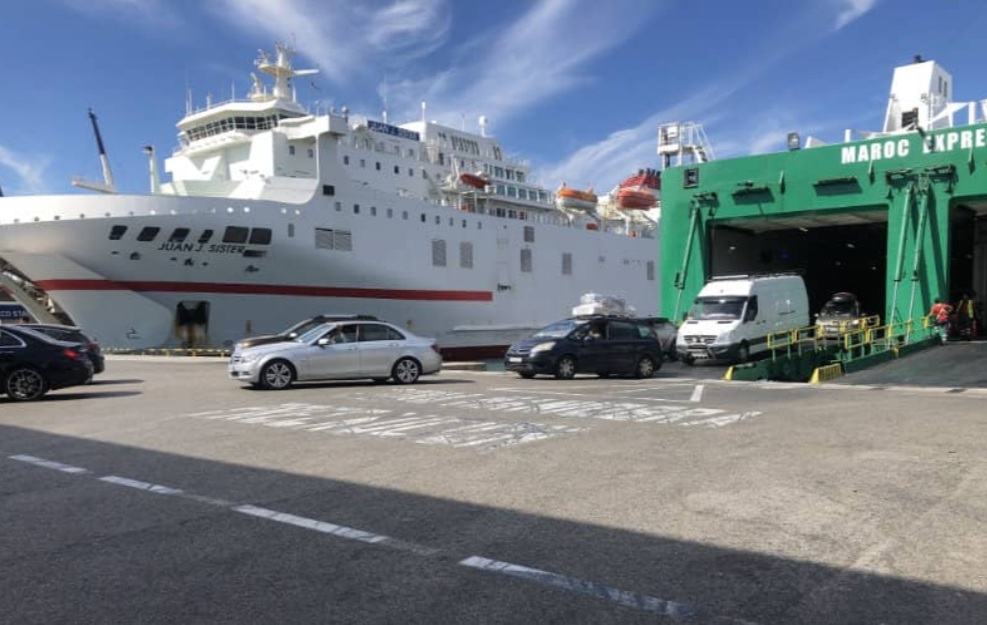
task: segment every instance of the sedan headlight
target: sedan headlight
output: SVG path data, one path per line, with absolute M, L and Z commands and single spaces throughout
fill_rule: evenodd
M 247 352 L 248 353 L 241 353 L 238 360 L 242 363 L 249 363 L 255 361 L 259 358 L 259 355 L 255 353 L 251 353 Z
M 538 344 L 531 348 L 530 352 L 532 355 L 541 352 L 550 350 L 557 344 L 553 341 L 549 341 Z

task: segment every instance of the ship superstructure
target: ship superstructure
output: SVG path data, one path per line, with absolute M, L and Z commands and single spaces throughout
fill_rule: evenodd
M 178 124 L 178 147 L 163 163 L 170 181 L 159 181 L 153 147 L 148 146 L 151 193 L 125 196 L 108 187 L 102 195 L 0 197 L 0 256 L 6 287 L 38 317 L 46 310 L 64 314 L 112 348 L 221 347 L 248 334 L 275 331 L 311 314 L 334 312 L 370 313 L 409 326 L 415 333 L 437 337 L 446 352 L 496 353 L 521 333 L 559 317 L 585 292 L 601 290 L 624 299 L 642 313 L 658 310 L 659 276 L 656 223 L 646 217 L 557 207 L 554 194 L 534 179 L 527 162 L 508 156 L 482 120 L 476 133 L 426 120 L 424 103 L 421 119 L 398 125 L 339 110 L 311 113 L 296 100 L 292 79 L 315 72 L 292 68 L 293 50 L 279 43 L 274 54 L 260 53 L 248 98 L 191 108 Z

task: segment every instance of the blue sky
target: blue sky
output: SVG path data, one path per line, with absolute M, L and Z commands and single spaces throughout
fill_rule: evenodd
M 0 53 L 4 59 L 3 112 L 0 121 L 0 185 L 6 194 L 80 192 L 69 185 L 72 175 L 98 180 L 101 174 L 86 111 L 91 106 L 97 114 L 119 190 L 145 193 L 147 163 L 140 149 L 150 142 L 162 158 L 175 147 L 175 124 L 184 113 L 186 84 L 196 106 L 246 93 L 258 48 L 271 50 L 275 41 L 293 42 L 299 53 L 294 66 L 319 68 L 315 81 L 298 80 L 298 97 L 304 104 L 342 107 L 377 118 L 386 105 L 391 123 L 418 119 L 425 99 L 429 118 L 476 130 L 479 115 L 489 117 L 489 130 L 513 157 L 531 160 L 536 178 L 553 189 L 559 182 L 605 190 L 639 167 L 657 167 L 656 126 L 662 121 L 687 120 L 701 122 L 718 158 L 783 149 L 785 135 L 792 130 L 828 141 L 841 141 L 844 129 L 877 130 L 881 125 L 893 68 L 920 53 L 943 64 L 953 74 L 957 101 L 987 97 L 973 82 L 982 71 L 987 12 L 969 0 L 781 0 L 237 0 L 34 0 L 6 4 L 0 26 Z

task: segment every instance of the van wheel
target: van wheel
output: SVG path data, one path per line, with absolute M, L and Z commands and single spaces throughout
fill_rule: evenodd
M 744 363 L 748 362 L 750 355 L 748 342 L 744 341 L 739 345 L 736 358 L 738 363 Z
M 576 372 L 577 366 L 575 358 L 571 356 L 562 356 L 557 362 L 555 370 L 555 378 L 562 380 L 568 380 L 574 378 Z
M 652 377 L 657 369 L 656 363 L 650 357 L 644 356 L 638 362 L 635 371 L 635 377 L 639 379 L 647 379 Z

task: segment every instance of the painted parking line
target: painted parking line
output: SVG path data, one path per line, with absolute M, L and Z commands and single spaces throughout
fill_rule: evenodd
M 734 412 L 723 409 L 661 404 L 640 399 L 614 400 L 586 399 L 567 393 L 539 393 L 494 395 L 425 389 L 400 389 L 383 396 L 384 399 L 415 405 L 425 405 L 447 409 L 459 409 L 529 415 L 540 415 L 564 418 L 592 419 L 629 422 L 719 427 L 746 420 L 761 415 L 759 411 Z M 354 394 L 352 398 L 380 402 L 382 395 Z M 679 403 L 692 403 L 695 398 L 701 398 L 703 386 L 693 389 L 689 399 Z
M 675 621 L 716 625 L 757 625 L 752 622 L 718 616 L 712 616 L 695 606 L 679 602 L 666 600 L 553 572 L 473 555 L 458 560 L 457 565 L 467 568 L 500 574 L 556 588 L 561 590 L 585 595 L 637 610 L 666 616 Z M 180 497 L 224 508 L 236 513 L 301 529 L 374 546 L 384 546 L 426 557 L 440 557 L 444 555 L 442 550 L 351 527 L 249 504 L 230 503 L 218 498 L 190 493 L 185 490 L 120 476 L 109 475 L 96 478 L 100 482 L 132 488 L 142 492 Z M 93 474 L 90 470 L 28 455 L 15 455 L 8 458 L 41 467 L 82 476 Z
M 255 406 L 191 413 L 183 416 L 214 421 L 224 421 L 306 432 L 350 436 L 405 440 L 426 445 L 439 445 L 487 451 L 581 433 L 587 429 L 580 426 L 537 423 L 533 422 L 505 422 L 473 417 L 461 417 L 415 411 L 372 408 L 360 405 L 334 405 L 287 403 L 268 407 Z

